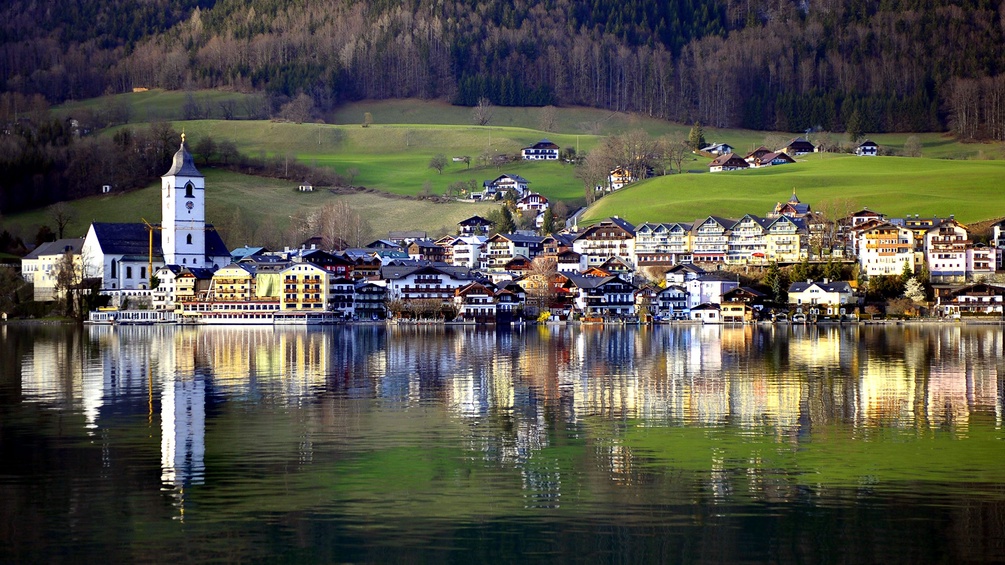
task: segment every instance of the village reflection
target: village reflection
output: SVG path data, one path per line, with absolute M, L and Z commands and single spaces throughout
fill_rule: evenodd
M 773 443 L 782 451 L 835 429 L 854 436 L 885 429 L 916 433 L 945 430 L 964 437 L 974 424 L 1002 429 L 1002 330 L 949 325 L 925 328 L 702 326 L 619 328 L 533 327 L 515 331 L 428 327 L 338 327 L 319 330 L 267 328 L 101 327 L 36 339 L 22 362 L 21 393 L 30 401 L 78 412 L 86 433 L 101 436 L 103 421 L 140 420 L 160 432 L 161 482 L 184 514 L 185 489 L 206 481 L 208 437 L 213 418 L 242 406 L 279 406 L 293 417 L 298 466 L 312 466 L 318 454 L 316 443 L 358 432 L 361 415 L 427 409 L 444 413 L 462 426 L 465 449 L 484 460 L 519 472 L 527 507 L 559 507 L 571 469 L 553 446 L 582 444 L 616 486 L 652 479 L 654 451 L 625 432 L 634 429 L 673 431 L 727 431 L 741 440 Z M 737 461 L 736 453 L 710 440 L 701 454 L 710 497 L 721 500 L 740 490 L 768 500 L 794 496 L 792 488 L 762 453 Z M 438 418 L 408 419 L 410 425 L 436 427 Z

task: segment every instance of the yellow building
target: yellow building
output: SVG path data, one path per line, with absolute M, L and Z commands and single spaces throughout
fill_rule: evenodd
M 62 239 L 52 242 L 43 243 L 22 259 L 22 278 L 34 284 L 34 301 L 50 301 L 63 298 L 56 293 L 57 277 L 66 253 L 71 253 L 74 272 L 73 283 L 80 283 L 83 277 L 83 267 L 81 251 L 84 239 Z
M 209 300 L 216 302 L 244 302 L 251 301 L 255 296 L 255 278 L 252 267 L 235 263 L 233 263 L 216 271 L 213 276 L 209 292 Z
M 293 264 L 281 272 L 282 282 L 282 291 L 280 295 L 280 310 L 324 310 L 328 300 L 328 294 L 330 273 L 315 265 L 308 263 Z

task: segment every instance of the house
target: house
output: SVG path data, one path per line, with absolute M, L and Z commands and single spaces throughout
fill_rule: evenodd
M 388 240 L 400 244 L 406 244 L 416 240 L 428 239 L 427 232 L 416 230 L 396 230 L 388 232 Z
M 462 236 L 454 239 L 449 245 L 449 250 L 445 255 L 449 255 L 450 259 L 448 262 L 454 266 L 469 268 L 477 268 L 481 263 L 482 257 L 486 248 L 487 237 L 483 236 Z
M 84 238 L 71 238 L 42 243 L 21 260 L 21 275 L 24 280 L 33 284 L 35 301 L 50 301 L 62 298 L 56 294 L 57 279 L 67 254 L 71 256 L 70 261 L 74 272 L 73 283 L 81 282 L 85 276 L 82 250 L 84 242 Z
M 705 270 L 694 264 L 685 263 L 674 266 L 665 272 L 665 279 L 667 286 L 682 286 L 687 282 L 695 279 L 702 275 L 706 274 Z
M 980 275 L 993 275 L 997 264 L 995 248 L 975 245 L 969 238 L 969 233 L 966 227 L 953 219 L 949 219 L 930 229 L 925 234 L 924 247 L 925 259 L 930 275 L 931 282 L 936 283 L 964 282 Z
M 343 319 L 352 319 L 356 317 L 355 304 L 355 288 L 356 284 L 352 279 L 345 277 L 329 276 L 328 281 L 328 288 L 327 299 L 325 305 L 325 309 L 330 312 L 337 314 Z
M 749 163 L 751 168 L 760 168 L 778 165 L 795 163 L 794 159 L 782 151 L 765 153 L 759 157 L 744 160 Z
M 481 283 L 474 282 L 455 290 L 454 303 L 458 312 L 457 317 L 462 320 L 485 324 L 496 322 L 496 305 L 494 292 Z
M 730 303 L 724 302 L 719 305 L 720 319 L 723 324 L 740 324 L 754 320 L 754 310 L 750 305 L 742 302 L 734 302 Z
M 788 142 L 784 147 L 778 149 L 779 152 L 783 152 L 789 155 L 798 156 L 815 152 L 816 148 L 813 144 L 803 137 L 796 137 Z
M 476 215 L 463 220 L 458 223 L 459 230 L 458 233 L 462 236 L 487 236 L 494 224 L 493 222 L 485 218 Z
M 704 323 L 711 323 L 716 324 L 721 323 L 719 304 L 704 303 L 690 308 L 689 312 L 691 320 L 700 321 Z
M 684 287 L 675 285 L 669 285 L 657 293 L 655 301 L 655 315 L 664 320 L 688 319 L 687 298 L 687 292 Z
M 860 268 L 860 272 L 867 276 L 886 275 L 901 275 L 906 267 L 913 272 L 915 267 L 914 235 L 911 229 L 884 222 L 870 228 L 859 231 L 857 247 Z
M 357 319 L 364 320 L 381 320 L 386 318 L 386 309 L 385 305 L 386 293 L 386 287 L 377 283 L 366 281 L 357 281 L 354 286 L 354 314 Z
M 746 155 L 744 158 L 748 163 L 752 163 L 760 160 L 763 156 L 770 153 L 773 151 L 762 145 L 756 149 Z
M 507 191 L 512 192 L 517 199 L 522 198 L 529 190 L 529 181 L 518 175 L 504 174 L 492 180 L 487 180 L 483 182 L 483 189 L 481 193 L 472 193 L 472 199 L 479 200 L 497 200 L 503 197 Z
M 586 267 L 585 259 L 582 255 L 571 250 L 567 250 L 558 254 L 556 268 L 557 272 L 564 272 L 581 273 Z
M 617 317 L 632 315 L 635 307 L 634 294 L 635 289 L 633 285 L 616 276 L 602 277 L 593 277 L 571 274 L 566 275 L 568 280 L 567 287 L 573 296 L 573 303 L 576 310 L 588 316 Z
M 768 214 L 767 217 L 772 219 L 784 216 L 791 218 L 804 218 L 810 216 L 811 212 L 811 206 L 806 203 L 802 203 L 798 198 L 794 189 L 792 195 L 788 201 L 784 202 L 778 202 L 771 214 Z
M 855 303 L 854 293 L 848 282 L 830 282 L 825 279 L 823 282 L 808 281 L 791 283 L 788 292 L 788 301 L 791 306 L 798 308 L 807 306 L 809 314 L 830 315 L 840 315 L 845 313 L 843 306 Z
M 586 266 L 597 266 L 602 264 L 612 257 L 619 257 L 626 260 L 630 264 L 635 265 L 635 226 L 616 216 L 601 221 L 591 226 L 578 234 L 573 241 L 573 250 L 578 253 L 587 257 Z
M 805 219 L 783 215 L 774 219 L 766 228 L 765 239 L 765 256 L 762 261 L 756 261 L 756 257 L 751 258 L 757 262 L 768 263 L 772 262 L 781 263 L 796 263 L 808 257 L 809 249 L 809 230 Z
M 559 156 L 559 146 L 546 139 L 543 139 L 532 146 L 521 149 L 521 158 L 524 160 L 558 160 Z
M 626 167 L 619 166 L 609 172 L 607 191 L 616 191 L 633 182 L 636 180 L 631 171 Z
M 245 245 L 241 247 L 231 250 L 231 257 L 233 261 L 238 261 L 246 257 L 252 256 L 256 256 L 268 253 L 269 251 L 267 248 L 258 246 L 254 247 Z
M 670 266 L 691 261 L 691 224 L 675 223 L 643 223 L 636 227 L 635 238 L 635 251 L 637 262 L 639 268 L 650 266 Z
M 183 268 L 174 278 L 174 310 L 178 310 L 181 303 L 191 303 L 205 299 L 211 286 L 214 273 L 213 269 L 203 268 L 196 268 L 191 267 Z
M 936 307 L 943 316 L 950 317 L 985 315 L 991 315 L 998 317 L 1005 316 L 1005 287 L 982 283 L 963 287 L 951 292 L 946 296 L 938 297 Z
M 542 195 L 535 193 L 527 193 L 516 202 L 516 209 L 522 212 L 531 211 L 535 213 L 542 213 L 549 208 L 549 202 L 547 198 Z
M 700 149 L 699 152 L 704 154 L 721 155 L 729 154 L 734 152 L 734 148 L 726 143 L 713 143 Z
M 729 248 L 729 231 L 737 221 L 715 216 L 709 216 L 703 221 L 695 221 L 692 225 L 691 239 L 692 243 L 692 257 L 694 262 L 725 262 Z
M 305 183 L 305 184 L 298 185 L 298 191 L 301 192 L 312 192 L 314 191 L 314 187 L 310 184 L 309 183 Z
M 281 271 L 282 281 L 282 290 L 280 294 L 280 310 L 297 310 L 324 311 L 329 300 L 330 279 L 334 278 L 329 272 L 318 266 L 310 263 L 295 263 Z
M 503 269 L 506 263 L 519 256 L 532 260 L 541 254 L 543 249 L 543 238 L 539 236 L 530 236 L 514 234 L 496 234 L 485 241 L 485 252 L 480 259 L 480 267 L 484 270 L 496 270 Z
M 338 255 L 334 255 L 322 250 L 312 249 L 314 250 L 298 250 L 290 255 L 290 259 L 294 262 L 304 262 L 313 264 L 321 268 L 337 277 L 351 277 L 353 271 L 354 263 L 345 257 Z
M 161 311 L 174 311 L 177 298 L 177 276 L 184 270 L 181 266 L 175 265 L 166 265 L 154 271 L 154 276 L 157 282 L 151 297 L 153 310 Z
M 722 296 L 729 291 L 740 286 L 736 274 L 721 272 L 710 272 L 688 281 L 684 285 L 688 293 L 688 307 L 692 309 L 702 304 L 718 304 L 722 302 Z
M 434 262 L 446 262 L 446 252 L 445 248 L 428 239 L 419 239 L 411 242 L 407 247 L 407 252 L 410 259 Z
M 738 287 L 728 291 L 722 295 L 722 303 L 731 303 L 740 302 L 754 306 L 763 304 L 768 298 L 765 294 L 760 292 L 755 289 L 748 287 Z
M 732 171 L 746 169 L 751 166 L 748 162 L 734 153 L 730 153 L 721 155 L 709 163 L 709 171 L 713 172 Z
M 878 145 L 874 142 L 866 138 L 855 150 L 855 154 L 859 156 L 878 156 Z
M 381 268 L 380 275 L 387 289 L 387 299 L 405 301 L 436 300 L 443 304 L 452 304 L 456 290 L 474 282 L 483 282 L 468 268 L 425 265 L 427 266 L 385 266 Z

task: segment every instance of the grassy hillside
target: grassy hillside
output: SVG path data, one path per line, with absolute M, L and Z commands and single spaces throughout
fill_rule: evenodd
M 261 105 L 262 96 L 222 90 L 174 91 L 159 89 L 152 89 L 147 91 L 109 95 L 85 100 L 68 102 L 58 106 L 55 110 L 58 115 L 70 117 L 82 110 L 98 112 L 114 107 L 127 107 L 130 122 L 139 123 L 158 121 L 167 121 L 183 119 L 185 115 L 184 109 L 189 97 L 206 112 L 208 117 L 224 118 L 221 103 L 233 103 L 234 117 L 241 118 L 249 116 L 249 105 L 257 107 Z
M 239 209 L 250 233 L 280 232 L 288 226 L 291 216 L 338 199 L 344 199 L 370 222 L 375 237 L 386 237 L 388 231 L 407 229 L 424 230 L 432 234 L 444 229 L 454 232 L 458 221 L 475 214 L 486 215 L 494 205 L 457 203 L 438 204 L 425 201 L 405 200 L 372 193 L 358 193 L 336 196 L 326 190 L 300 194 L 291 183 L 205 168 L 207 192 L 207 221 L 224 229 Z M 83 237 L 90 222 L 140 222 L 142 217 L 151 222 L 159 222 L 161 214 L 160 183 L 131 193 L 103 195 L 68 203 L 77 218 L 67 227 L 66 237 Z M 40 224 L 52 224 L 44 210 L 3 217 L 4 228 L 32 237 Z M 232 248 L 255 241 L 227 241 Z
M 174 123 L 176 129 L 185 131 L 193 146 L 207 134 L 217 141 L 225 139 L 233 141 L 241 152 L 251 155 L 288 155 L 304 163 L 330 167 L 344 174 L 351 168 L 358 169 L 352 184 L 396 194 L 417 195 L 428 180 L 433 194 L 442 194 L 450 183 L 474 179 L 480 185 L 483 180 L 492 179 L 502 173 L 520 174 L 529 180 L 533 189 L 553 198 L 564 199 L 581 198 L 583 193 L 582 183 L 575 178 L 573 168 L 559 163 L 514 162 L 501 167 L 479 166 L 478 158 L 482 153 L 518 155 L 520 148 L 536 142 L 545 136 L 562 146 L 579 147 L 584 152 L 598 143 L 599 136 L 559 134 L 546 134 L 525 128 L 437 125 L 373 125 L 369 127 L 253 121 L 200 120 Z M 431 158 L 439 153 L 448 157 L 448 165 L 440 175 L 428 166 Z M 449 160 L 460 156 L 471 156 L 471 166 Z
M 799 198 L 817 209 L 839 204 L 843 207 L 865 207 L 894 216 L 910 214 L 955 216 L 962 221 L 969 222 L 1005 216 L 1005 161 L 956 161 L 920 158 L 879 157 L 865 158 L 843 155 L 813 155 L 795 164 L 748 171 L 677 175 L 644 181 L 597 201 L 587 212 L 583 220 L 588 223 L 612 215 L 619 215 L 634 223 L 644 222 L 692 221 L 713 214 L 730 217 L 739 217 L 746 213 L 763 215 L 771 211 L 777 201 L 786 201 L 795 189 Z

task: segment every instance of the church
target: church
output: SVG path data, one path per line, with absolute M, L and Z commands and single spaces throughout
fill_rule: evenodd
M 101 293 L 112 295 L 115 303 L 121 304 L 122 297 L 149 296 L 150 287 L 151 263 L 154 271 L 165 265 L 216 269 L 228 265 L 231 261 L 230 253 L 217 231 L 205 221 L 205 179 L 195 166 L 193 159 L 186 146 L 183 133 L 180 149 L 174 155 L 171 168 L 162 178 L 162 215 L 160 224 L 132 223 L 94 223 L 90 226 L 81 250 L 85 277 L 101 279 Z

